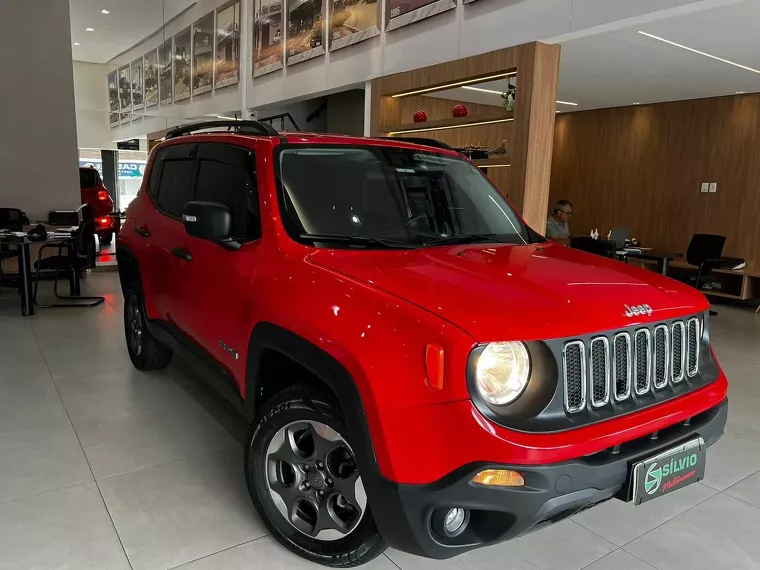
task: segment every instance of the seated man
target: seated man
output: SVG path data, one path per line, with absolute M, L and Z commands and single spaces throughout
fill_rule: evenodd
M 572 214 L 572 206 L 571 202 L 565 199 L 561 199 L 553 206 L 552 213 L 547 220 L 546 231 L 545 237 L 563 245 L 569 245 L 570 234 L 568 221 Z

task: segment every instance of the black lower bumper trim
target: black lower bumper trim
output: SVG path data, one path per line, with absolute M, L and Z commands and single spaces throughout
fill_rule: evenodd
M 727 399 L 720 404 L 685 422 L 674 425 L 652 436 L 637 439 L 610 450 L 575 460 L 555 464 L 526 466 L 489 464 L 471 464 L 461 468 L 434 483 L 423 485 L 396 484 L 380 476 L 376 469 L 363 470 L 362 475 L 374 518 L 382 535 L 392 547 L 417 555 L 439 559 L 455 556 L 472 549 L 510 539 L 546 526 L 611 498 L 629 500 L 631 465 L 694 437 L 702 437 L 708 446 L 716 442 L 723 433 L 727 417 Z M 437 509 L 456 507 L 470 509 L 470 522 L 463 534 L 450 539 L 437 536 L 431 529 L 432 514 Z M 494 488 L 471 484 L 471 478 L 485 468 L 514 469 L 525 477 L 525 486 L 518 488 Z

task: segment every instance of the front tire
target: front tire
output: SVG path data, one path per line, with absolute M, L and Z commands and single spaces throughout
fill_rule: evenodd
M 131 361 L 138 370 L 146 371 L 163 369 L 170 364 L 173 355 L 172 351 L 158 342 L 149 331 L 146 325 L 147 319 L 143 297 L 140 287 L 136 283 L 126 287 L 124 293 L 125 301 L 124 320 L 126 343 Z
M 258 414 L 259 422 L 252 424 L 245 452 L 245 472 L 248 489 L 254 505 L 271 533 L 286 547 L 303 558 L 323 565 L 342 568 L 358 566 L 375 558 L 385 550 L 386 545 L 378 531 L 371 513 L 353 451 L 347 439 L 347 431 L 339 410 L 330 400 L 304 386 L 296 386 L 277 395 L 264 405 Z

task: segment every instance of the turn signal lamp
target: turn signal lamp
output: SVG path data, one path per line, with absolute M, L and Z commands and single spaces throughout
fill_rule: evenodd
M 444 354 L 443 347 L 437 344 L 427 344 L 425 355 L 425 363 L 428 383 L 431 387 L 439 390 L 443 390 L 444 366 Z
M 473 483 L 486 486 L 505 487 L 521 487 L 525 485 L 524 477 L 520 473 L 510 470 L 492 469 L 488 469 L 478 473 L 472 480 Z

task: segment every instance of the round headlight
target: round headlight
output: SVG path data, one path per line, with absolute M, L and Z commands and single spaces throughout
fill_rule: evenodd
M 526 388 L 530 375 L 530 362 L 528 352 L 524 344 L 520 342 L 501 342 L 488 344 L 479 357 L 476 368 L 476 385 L 480 396 L 487 402 L 494 405 L 505 405 L 514 401 Z

